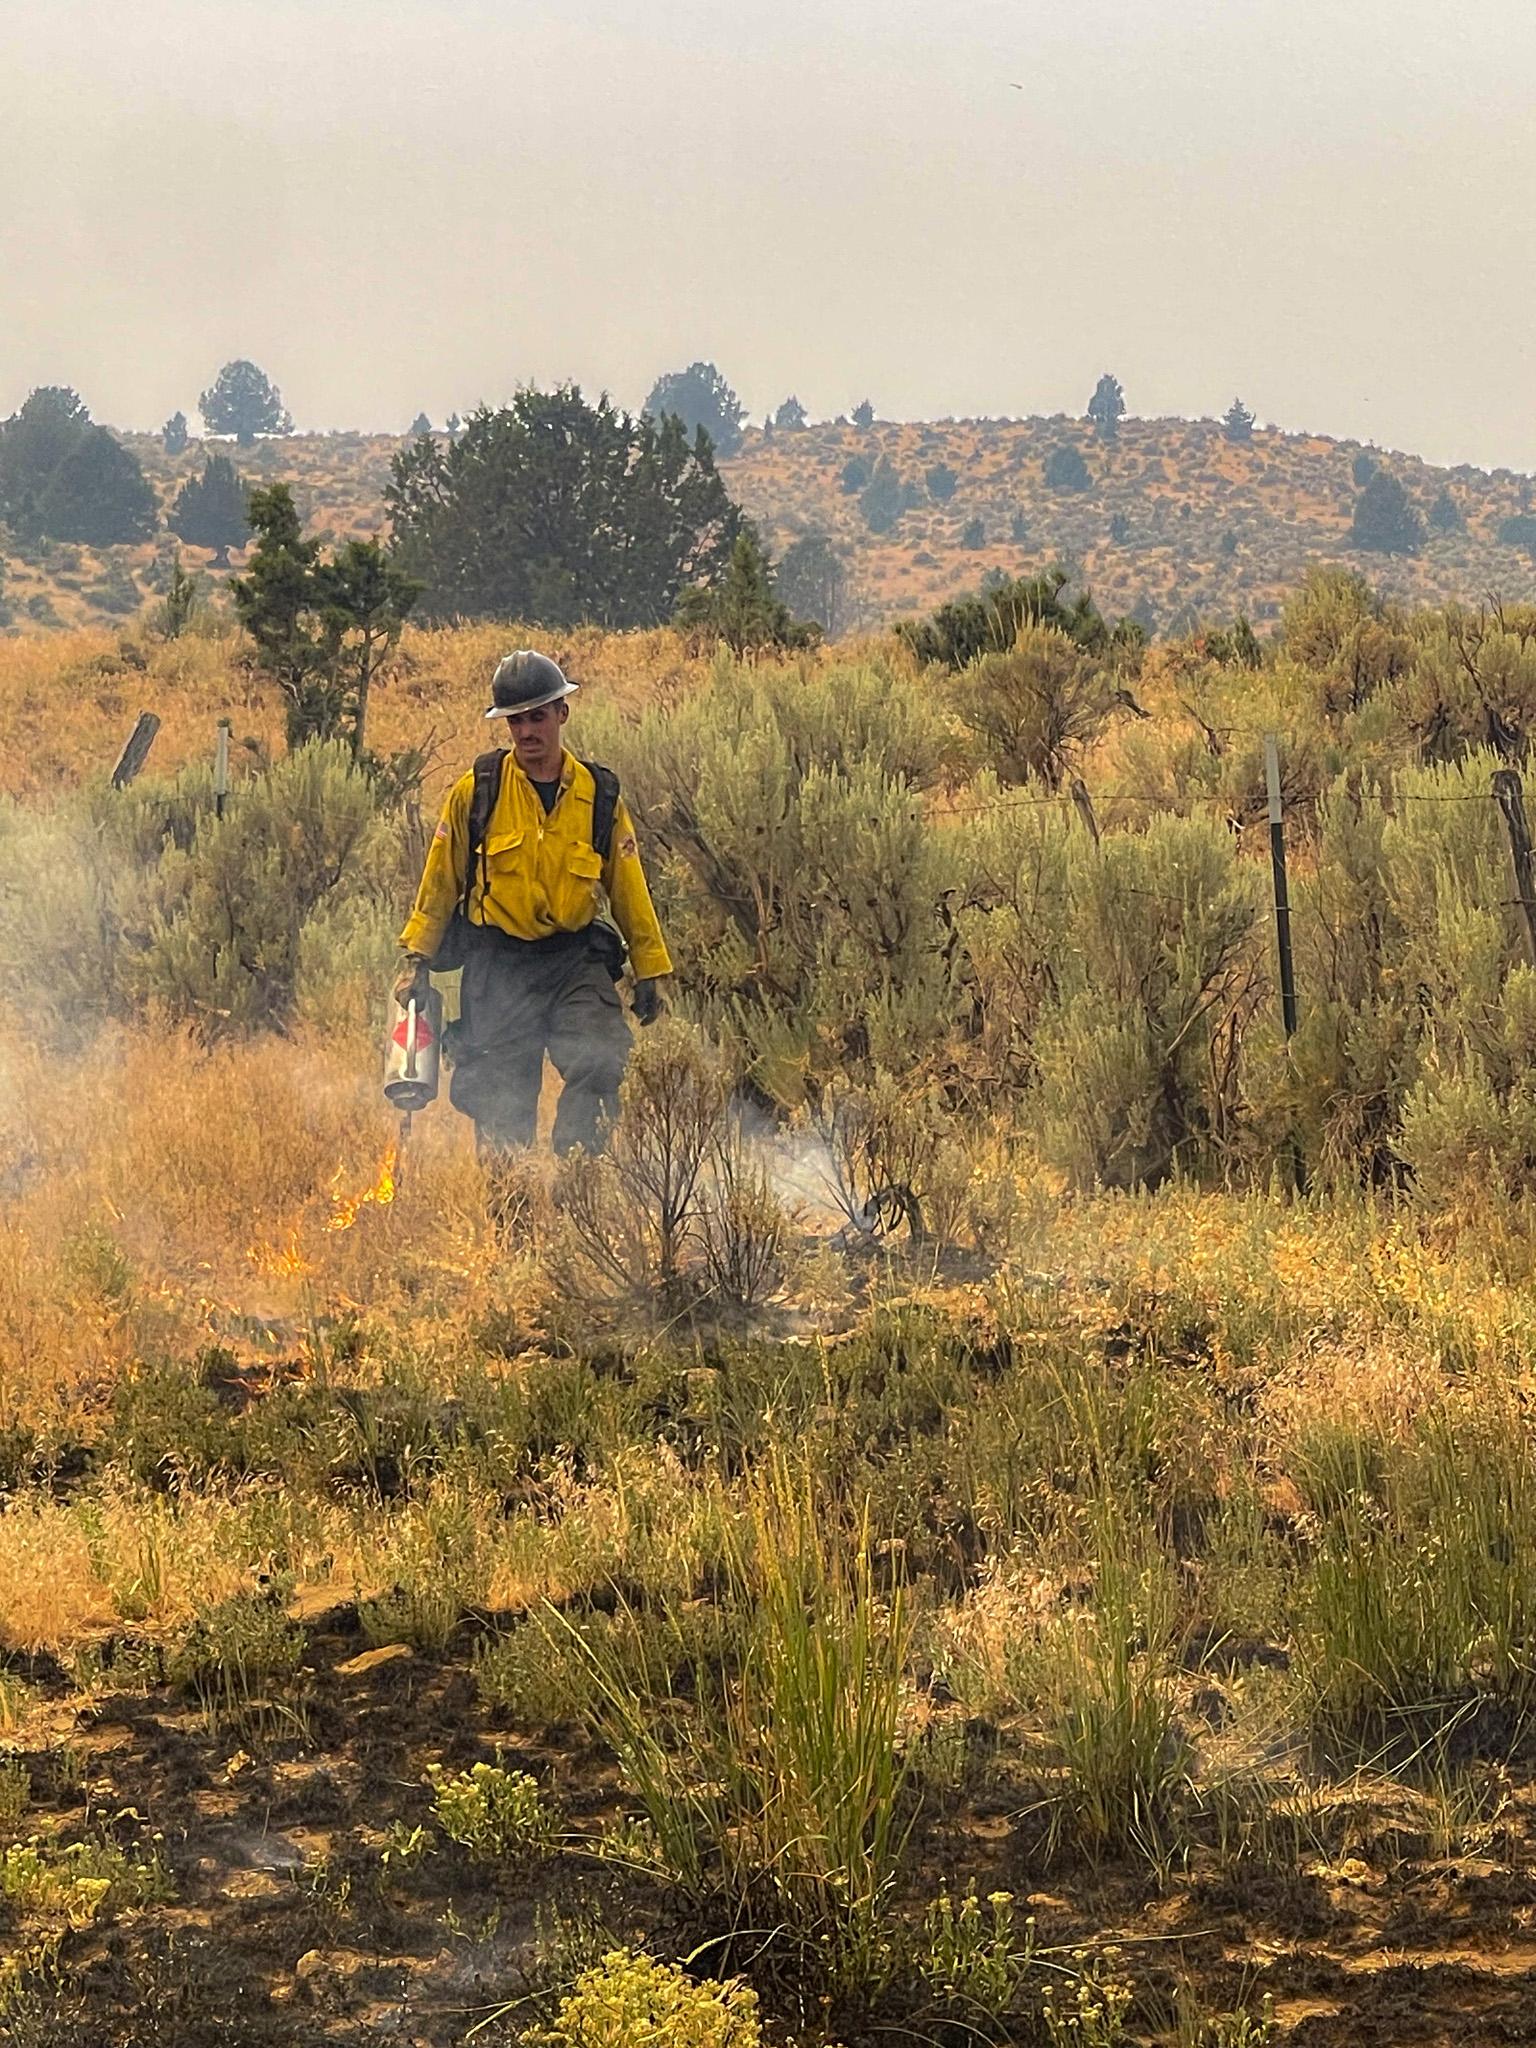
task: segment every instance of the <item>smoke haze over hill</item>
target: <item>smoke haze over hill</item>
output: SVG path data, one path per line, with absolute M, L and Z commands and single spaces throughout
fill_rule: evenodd
M 868 391 L 884 416 L 1080 411 L 1100 369 L 1114 367 L 1135 414 L 1214 414 L 1240 390 L 1263 420 L 1378 441 L 1440 461 L 1536 467 L 1536 424 L 1526 404 L 1535 290 L 1522 255 L 1536 150 L 1527 104 L 1536 16 L 1509 0 L 1458 13 L 1421 0 L 1259 0 L 1238 10 L 1209 0 L 1088 0 L 1068 11 L 1033 0 L 967 0 L 943 13 L 909 0 L 711 6 L 700 0 L 595 0 L 583 9 L 479 0 L 223 0 L 213 9 L 190 0 L 0 0 L 0 272 L 9 287 L 0 338 L 0 413 L 40 382 L 72 381 L 102 420 L 147 426 L 192 403 L 221 361 L 248 354 L 272 371 L 301 425 L 392 427 L 569 375 L 638 405 L 660 369 L 710 355 L 758 414 L 795 390 L 817 415 L 842 411 Z

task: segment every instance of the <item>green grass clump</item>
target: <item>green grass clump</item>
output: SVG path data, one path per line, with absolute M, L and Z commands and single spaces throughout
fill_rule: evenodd
M 636 1689 L 633 1671 L 615 1660 L 600 1638 L 586 1641 L 597 1701 L 592 1719 L 614 1750 L 643 1812 L 658 1860 L 669 1878 L 695 1897 L 722 1894 L 740 1908 L 768 1913 L 793 1938 L 813 1948 L 834 1980 L 869 1988 L 891 1969 L 890 1905 L 915 1807 L 900 1737 L 911 1626 L 902 1586 L 877 1591 L 869 1526 L 829 1523 L 804 1479 L 779 1461 L 754 1487 L 724 1537 L 725 1600 L 739 1611 L 740 1635 L 733 1661 L 690 1702 Z
M 1536 1700 L 1536 1462 L 1512 1395 L 1484 1388 L 1474 1403 L 1443 1400 L 1397 1439 L 1372 1444 L 1356 1458 L 1357 1484 L 1337 1486 L 1301 1596 L 1300 1673 L 1313 1729 L 1324 1743 L 1348 1752 L 1376 1753 L 1384 1746 L 1415 1746 L 1459 1724 L 1474 1741 L 1479 1717 L 1492 1712 L 1500 1741 Z

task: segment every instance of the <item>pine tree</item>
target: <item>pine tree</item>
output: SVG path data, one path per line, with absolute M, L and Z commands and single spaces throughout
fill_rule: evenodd
M 241 358 L 224 365 L 210 388 L 199 398 L 199 409 L 209 432 L 233 434 L 241 447 L 252 446 L 258 435 L 284 436 L 292 432 L 292 419 L 282 405 L 281 393 L 254 363 Z
M 1251 441 L 1255 422 L 1255 414 L 1245 406 L 1240 398 L 1235 398 L 1223 418 L 1224 433 L 1230 442 L 1242 444 Z
M 412 423 L 409 432 L 412 438 L 418 438 L 423 435 L 429 435 L 432 431 L 431 423 L 427 415 L 423 412 L 419 412 Z
M 157 500 L 135 457 L 105 428 L 92 426 L 83 434 L 52 475 L 37 501 L 36 514 L 39 531 L 47 537 L 99 547 L 136 542 L 150 537 L 157 524 Z
M 930 498 L 939 503 L 946 502 L 952 498 L 959 481 L 957 472 L 947 464 L 939 463 L 930 467 L 925 474 L 925 482 Z
M 167 522 L 173 532 L 188 544 L 214 550 L 211 567 L 228 569 L 230 547 L 244 547 L 250 532 L 245 487 L 229 457 L 218 454 L 208 456 L 202 476 L 187 479 L 178 493 Z
M 166 422 L 162 430 L 162 441 L 164 452 L 174 458 L 184 453 L 189 444 L 189 427 L 186 415 L 178 409 Z
M 807 412 L 797 396 L 791 395 L 782 402 L 773 416 L 773 426 L 779 430 L 796 431 L 802 429 L 807 425 Z
M 865 397 L 852 410 L 851 418 L 854 425 L 861 430 L 868 430 L 874 424 L 875 414 L 872 402 Z
M 1368 480 L 1355 505 L 1349 543 L 1355 548 L 1378 553 L 1412 555 L 1421 551 L 1425 537 L 1423 523 L 1400 482 L 1385 471 L 1377 469 Z
M 1100 378 L 1087 408 L 1086 417 L 1094 426 L 1099 439 L 1112 443 L 1118 436 L 1119 424 L 1126 411 L 1126 406 L 1122 386 L 1110 373 L 1106 372 Z

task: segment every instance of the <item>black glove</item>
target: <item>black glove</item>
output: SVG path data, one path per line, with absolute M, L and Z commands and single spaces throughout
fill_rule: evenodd
M 421 1007 L 425 1006 L 431 988 L 429 964 L 425 957 L 414 953 L 405 953 L 392 990 L 395 1003 L 404 1008 L 413 1000 Z
M 634 983 L 631 998 L 631 1008 L 638 1023 L 642 1026 L 649 1026 L 662 1015 L 666 1007 L 657 978 L 639 979 Z

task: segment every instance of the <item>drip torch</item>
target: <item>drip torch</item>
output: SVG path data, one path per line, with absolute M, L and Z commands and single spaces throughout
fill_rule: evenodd
M 386 1047 L 383 1091 L 387 1100 L 401 1113 L 396 1179 L 398 1184 L 403 1172 L 404 1157 L 414 1114 L 435 1100 L 438 1092 L 442 1025 L 442 1000 L 436 989 L 430 989 L 421 1001 L 414 994 L 406 1003 L 392 999 L 389 1036 Z

